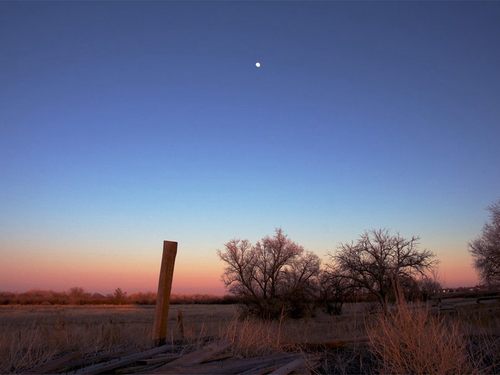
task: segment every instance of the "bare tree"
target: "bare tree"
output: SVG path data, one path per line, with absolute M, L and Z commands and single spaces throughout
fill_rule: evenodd
M 327 265 L 326 269 L 321 272 L 320 279 L 320 298 L 319 300 L 325 312 L 331 315 L 341 315 L 343 304 L 348 300 L 353 298 L 356 295 L 357 289 L 352 280 L 344 275 L 332 265 Z
M 69 290 L 68 294 L 69 300 L 71 304 L 80 304 L 78 305 L 84 304 L 86 300 L 90 297 L 90 294 L 86 292 L 83 288 L 79 287 L 73 287 Z
M 469 243 L 469 250 L 474 259 L 474 265 L 479 274 L 482 281 L 488 285 L 495 285 L 500 284 L 500 200 L 489 207 L 491 222 L 485 224 L 483 228 L 481 236 Z
M 419 298 L 424 301 L 426 301 L 433 297 L 438 296 L 442 289 L 442 286 L 436 278 L 432 277 L 425 277 L 418 281 Z
M 280 293 L 283 297 L 288 314 L 293 318 L 299 318 L 305 315 L 313 315 L 314 311 L 314 303 L 319 296 L 319 290 L 320 260 L 317 255 L 311 252 L 304 252 L 292 259 L 284 274 L 284 281 L 282 289 Z
M 124 304 L 126 301 L 127 293 L 121 290 L 123 289 L 119 288 L 116 288 L 113 294 L 113 299 L 116 304 Z
M 337 270 L 341 277 L 349 279 L 356 287 L 364 289 L 376 297 L 381 306 L 386 309 L 391 293 L 397 297 L 402 296 L 401 281 L 420 276 L 424 276 L 426 272 L 432 269 L 436 262 L 434 254 L 428 250 L 418 250 L 418 243 L 419 237 L 414 236 L 409 239 L 405 239 L 398 234 L 393 236 L 386 230 L 374 230 L 362 234 L 356 243 L 349 243 L 341 244 L 337 252 L 330 256 L 332 262 L 330 266 Z
M 285 309 L 294 312 L 293 300 L 300 296 L 302 300 L 308 298 L 315 289 L 320 267 L 320 259 L 312 253 L 305 252 L 303 248 L 288 238 L 281 229 L 277 229 L 274 236 L 265 237 L 254 245 L 247 240 L 232 240 L 226 243 L 224 251 L 218 250 L 219 257 L 226 265 L 222 279 L 229 292 L 241 298 L 246 305 L 249 312 L 265 318 L 275 318 Z

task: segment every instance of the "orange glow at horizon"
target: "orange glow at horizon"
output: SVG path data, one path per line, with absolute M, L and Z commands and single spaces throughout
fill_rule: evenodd
M 472 261 L 470 257 L 458 256 L 456 257 L 451 257 L 446 259 L 446 262 L 442 261 L 439 266 L 438 271 L 438 280 L 443 286 L 448 287 L 473 286 L 479 284 L 479 280 L 477 274 L 472 265 Z
M 32 248 L 30 251 L 17 251 L 3 260 L 0 266 L 0 291 L 9 291 L 20 292 L 33 289 L 49 289 L 61 291 L 77 286 L 91 292 L 109 293 L 118 287 L 129 293 L 156 291 L 162 251 L 139 252 L 129 251 L 121 253 L 114 251 L 88 253 L 79 249 L 73 253 L 64 253 L 63 251 Z M 222 295 L 226 293 L 221 277 L 224 266 L 220 261 L 214 251 L 197 251 L 184 247 L 178 251 L 175 268 L 172 294 L 201 294 Z M 471 286 L 478 284 L 477 275 L 472 266 L 472 260 L 464 246 L 454 246 L 436 243 L 434 248 L 440 247 L 441 251 L 436 252 L 440 261 L 437 279 L 446 287 Z
M 0 267 L 0 291 L 10 291 L 19 292 L 36 289 L 44 289 L 58 291 L 68 290 L 72 287 L 81 287 L 90 292 L 110 293 L 118 287 L 130 293 L 138 292 L 157 291 L 158 277 L 161 258 L 161 250 L 152 256 L 141 255 L 139 260 L 131 254 L 127 254 L 120 257 L 107 254 L 100 256 L 89 256 L 85 258 L 73 255 L 65 256 L 57 252 L 37 249 L 36 251 L 17 252 L 3 261 Z M 172 293 L 177 294 L 203 294 L 222 295 L 226 292 L 220 278 L 223 267 L 213 254 L 204 257 L 196 256 L 186 251 L 178 253 L 175 266 Z
M 62 267 L 43 265 L 33 265 L 29 267 L 12 264 L 7 264 L 0 276 L 1 291 L 14 291 L 18 292 L 34 289 L 48 289 L 60 291 L 76 286 L 83 287 L 86 291 L 108 293 L 119 287 L 128 293 L 139 292 L 156 291 L 158 279 L 156 267 L 144 267 L 138 268 L 131 264 L 126 267 L 114 268 L 107 268 L 103 265 L 83 268 L 70 264 L 66 264 Z M 216 264 L 209 267 L 200 265 L 178 263 L 175 268 L 172 294 L 202 294 L 223 295 L 226 291 L 220 279 L 222 272 L 222 265 Z M 457 261 L 451 261 L 446 264 L 440 264 L 438 276 L 439 280 L 445 287 L 472 286 L 478 283 L 477 277 L 471 266 Z

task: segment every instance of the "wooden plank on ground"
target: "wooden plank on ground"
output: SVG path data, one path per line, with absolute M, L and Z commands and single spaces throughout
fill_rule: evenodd
M 226 342 L 217 342 L 210 344 L 203 348 L 190 353 L 188 353 L 179 358 L 168 363 L 164 366 L 160 367 L 156 372 L 160 372 L 166 369 L 177 367 L 182 367 L 199 364 L 203 362 L 207 361 L 211 358 L 223 352 L 229 348 L 230 344 Z
M 268 356 L 249 358 L 232 358 L 227 360 L 210 362 L 194 365 L 180 367 L 164 368 L 160 371 L 163 374 L 187 375 L 198 374 L 222 375 L 245 374 L 264 374 L 282 366 L 298 356 L 288 353 L 280 353 Z
M 273 371 L 270 375 L 287 375 L 289 374 L 298 368 L 301 367 L 305 366 L 305 360 L 302 356 L 302 358 L 298 358 L 284 365 Z
M 93 355 L 88 355 L 69 362 L 60 367 L 56 372 L 67 372 L 74 371 L 81 368 L 109 361 L 125 355 L 131 354 L 130 351 L 119 351 L 117 352 L 113 352 L 97 353 Z
M 152 358 L 144 359 L 138 361 L 138 363 L 143 364 L 148 364 L 146 365 L 153 364 L 158 364 L 162 363 L 162 364 L 170 362 L 177 359 L 181 357 L 181 355 L 177 354 L 168 354 L 166 355 L 156 356 Z
M 174 349 L 173 345 L 164 345 L 159 347 L 148 350 L 141 352 L 132 354 L 124 357 L 115 359 L 107 362 L 101 363 L 83 368 L 75 372 L 75 374 L 82 374 L 91 375 L 98 374 L 111 371 L 116 369 L 122 367 L 132 364 L 138 361 L 161 353 L 165 353 Z
M 141 366 L 137 366 L 127 367 L 121 368 L 113 371 L 114 374 L 120 374 L 118 375 L 125 374 L 132 374 L 139 373 L 148 369 L 149 367 L 146 365 L 139 365 Z
M 51 373 L 55 372 L 66 365 L 76 360 L 81 357 L 81 353 L 77 352 L 71 352 L 54 359 L 52 359 L 31 370 L 26 373 L 31 374 L 36 374 Z
M 266 374 L 273 371 L 298 357 L 298 354 L 284 353 L 280 353 L 281 355 L 276 354 L 271 356 L 264 357 L 258 364 L 241 372 L 240 375 L 259 375 Z
M 272 372 L 270 375 L 287 375 L 293 373 L 304 374 L 308 374 L 319 365 L 322 357 L 319 353 L 314 355 L 302 356 L 288 363 Z

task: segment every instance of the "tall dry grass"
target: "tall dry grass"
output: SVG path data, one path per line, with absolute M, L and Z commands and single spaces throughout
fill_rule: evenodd
M 283 351 L 283 321 L 265 321 L 247 318 L 243 320 L 234 319 L 219 332 L 219 338 L 230 343 L 233 354 L 246 357 L 258 356 Z
M 427 308 L 412 308 L 405 304 L 401 304 L 393 311 L 386 314 L 380 314 L 367 328 L 371 349 L 380 361 L 382 373 L 413 374 L 433 374 L 437 375 L 452 374 L 470 374 L 478 372 L 474 369 L 467 352 L 467 343 L 462 330 L 458 322 L 435 315 L 431 315 Z
M 371 348 L 377 356 L 378 362 L 363 344 L 328 352 L 330 367 L 324 366 L 326 372 L 345 373 L 371 373 L 378 363 L 385 364 L 381 370 L 385 373 L 474 373 L 478 368 L 487 373 L 499 373 L 500 321 L 497 305 L 479 306 L 473 305 L 467 311 L 463 306 L 464 316 L 446 317 L 437 317 L 425 310 L 413 310 L 409 307 L 386 316 L 377 316 L 368 313 L 357 304 L 349 314 L 333 317 L 320 314 L 313 319 L 303 320 L 260 321 L 252 319 L 238 320 L 236 316 L 237 308 L 233 306 L 210 306 L 204 305 L 172 306 L 169 317 L 169 330 L 168 341 L 175 342 L 182 340 L 188 345 L 198 346 L 205 345 L 208 340 L 225 340 L 232 343 L 232 354 L 244 357 L 259 356 L 290 349 L 294 345 L 308 343 L 333 343 L 339 341 L 354 341 L 366 337 L 366 329 L 370 335 Z M 130 307 L 119 307 L 80 308 L 70 307 L 8 307 L 0 310 L 0 373 L 25 372 L 57 356 L 76 352 L 82 357 L 91 358 L 95 355 L 137 351 L 149 347 L 153 317 L 153 309 Z M 177 323 L 180 308 L 184 319 L 182 331 Z M 469 354 L 465 352 L 467 342 Z
M 79 357 L 91 356 L 98 354 L 109 353 L 147 348 L 151 345 L 150 338 L 150 327 L 142 325 L 130 325 L 125 327 L 121 324 L 105 323 L 88 324 L 80 325 L 60 323 L 54 326 L 43 326 L 35 322 L 30 325 L 13 329 L 5 329 L 0 336 L 0 373 L 18 373 L 33 369 L 57 356 L 72 352 L 77 353 Z

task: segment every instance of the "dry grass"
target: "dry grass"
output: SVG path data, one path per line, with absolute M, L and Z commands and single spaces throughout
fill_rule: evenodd
M 237 320 L 237 306 L 225 305 L 175 305 L 170 308 L 168 340 L 172 342 L 183 339 L 186 344 L 198 346 L 206 343 L 207 338 L 214 340 L 223 339 L 231 342 L 234 355 L 244 357 L 263 355 L 288 349 L 297 343 L 326 344 L 342 341 L 355 341 L 366 336 L 368 326 L 373 349 L 382 363 L 387 363 L 384 372 L 443 373 L 469 373 L 478 368 L 490 373 L 498 372 L 498 363 L 500 323 L 500 305 L 492 304 L 485 306 L 473 305 L 460 308 L 465 314 L 452 317 L 435 317 L 425 310 L 406 310 L 386 316 L 368 315 L 365 305 L 357 304 L 346 308 L 345 315 L 333 317 L 319 313 L 312 319 L 265 322 L 249 319 Z M 149 307 L 119 306 L 80 307 L 32 306 L 0 307 L 0 373 L 21 372 L 31 369 L 56 356 L 74 352 L 83 357 L 99 354 L 135 351 L 149 347 L 154 308 Z M 371 356 L 366 357 L 366 346 L 361 346 L 355 350 L 350 345 L 349 349 L 329 350 L 330 364 L 335 373 L 369 372 L 377 366 Z M 179 309 L 183 311 L 183 336 L 176 321 Z M 469 339 L 468 343 L 469 357 L 465 352 L 462 329 Z M 470 339 L 474 335 L 472 347 Z
M 0 373 L 22 372 L 36 367 L 56 356 L 72 352 L 78 353 L 80 357 L 109 353 L 137 351 L 151 346 L 151 330 L 153 318 L 153 308 L 128 306 L 70 307 L 47 307 L 9 306 L 0 308 Z M 207 333 L 207 327 L 214 332 L 226 318 L 233 316 L 234 308 L 230 306 L 224 307 L 212 306 L 209 312 L 202 306 L 175 306 L 169 314 L 170 337 L 172 341 L 179 339 L 175 321 L 178 308 L 183 308 L 187 312 L 186 317 L 188 322 L 187 339 L 193 341 Z
M 81 357 L 107 353 L 134 351 L 151 347 L 152 309 L 107 306 L 96 308 L 80 307 L 42 308 L 18 308 L 10 307 L 0 312 L 0 328 L 3 332 L 0 336 L 0 373 L 19 372 L 30 370 L 59 355 L 72 352 L 78 353 Z M 265 322 L 249 320 L 239 321 L 236 317 L 234 306 L 180 306 L 171 309 L 169 316 L 169 341 L 174 342 L 181 340 L 186 344 L 196 347 L 205 344 L 208 336 L 213 340 L 224 339 L 232 343 L 233 354 L 246 357 L 274 352 L 279 348 L 281 335 L 279 331 L 282 325 L 275 322 Z M 176 320 L 179 309 L 183 311 L 184 320 L 182 337 Z
M 380 361 L 382 373 L 389 373 L 434 374 L 438 375 L 449 374 L 470 374 L 475 372 L 467 354 L 467 343 L 462 330 L 457 321 L 446 320 L 442 317 L 431 315 L 426 308 L 411 308 L 405 304 L 401 304 L 396 310 L 385 315 L 381 313 L 373 324 L 369 325 L 368 332 L 371 348 Z
M 0 373 L 25 371 L 37 366 L 54 357 L 65 353 L 76 352 L 83 356 L 91 356 L 96 353 L 113 353 L 119 351 L 131 351 L 146 348 L 150 345 L 150 331 L 153 320 L 154 307 L 115 306 L 1 306 L 0 311 Z M 168 341 L 172 342 L 184 339 L 185 343 L 197 346 L 204 344 L 207 338 L 228 340 L 234 344 L 234 353 L 243 357 L 279 351 L 284 347 L 303 342 L 317 343 L 354 338 L 364 334 L 363 319 L 363 310 L 354 305 L 348 316 L 335 317 L 319 314 L 316 318 L 307 320 L 284 320 L 280 322 L 263 322 L 249 319 L 241 321 L 237 319 L 237 307 L 233 305 L 175 305 L 170 307 Z M 178 310 L 183 310 L 183 336 L 177 324 Z
M 468 348 L 469 356 L 474 368 L 480 369 L 485 373 L 500 373 L 500 302 L 493 303 L 480 305 L 464 306 L 458 310 L 455 318 L 459 321 L 465 333 L 469 339 L 469 343 Z
M 262 321 L 251 319 L 246 319 L 242 321 L 234 318 L 219 334 L 220 338 L 231 343 L 231 347 L 234 354 L 244 357 L 249 357 L 270 354 L 270 353 L 282 351 L 283 337 L 282 329 L 283 327 L 282 322 Z
M 107 353 L 147 348 L 151 344 L 149 338 L 151 333 L 149 328 L 141 325 L 133 325 L 125 328 L 120 324 L 114 324 L 110 322 L 90 324 L 82 326 L 67 324 L 63 321 L 52 327 L 39 325 L 35 322 L 30 326 L 3 331 L 0 341 L 0 373 L 15 372 L 22 372 L 33 368 L 58 355 L 70 352 L 77 352 L 81 357 L 90 356 L 99 353 Z

